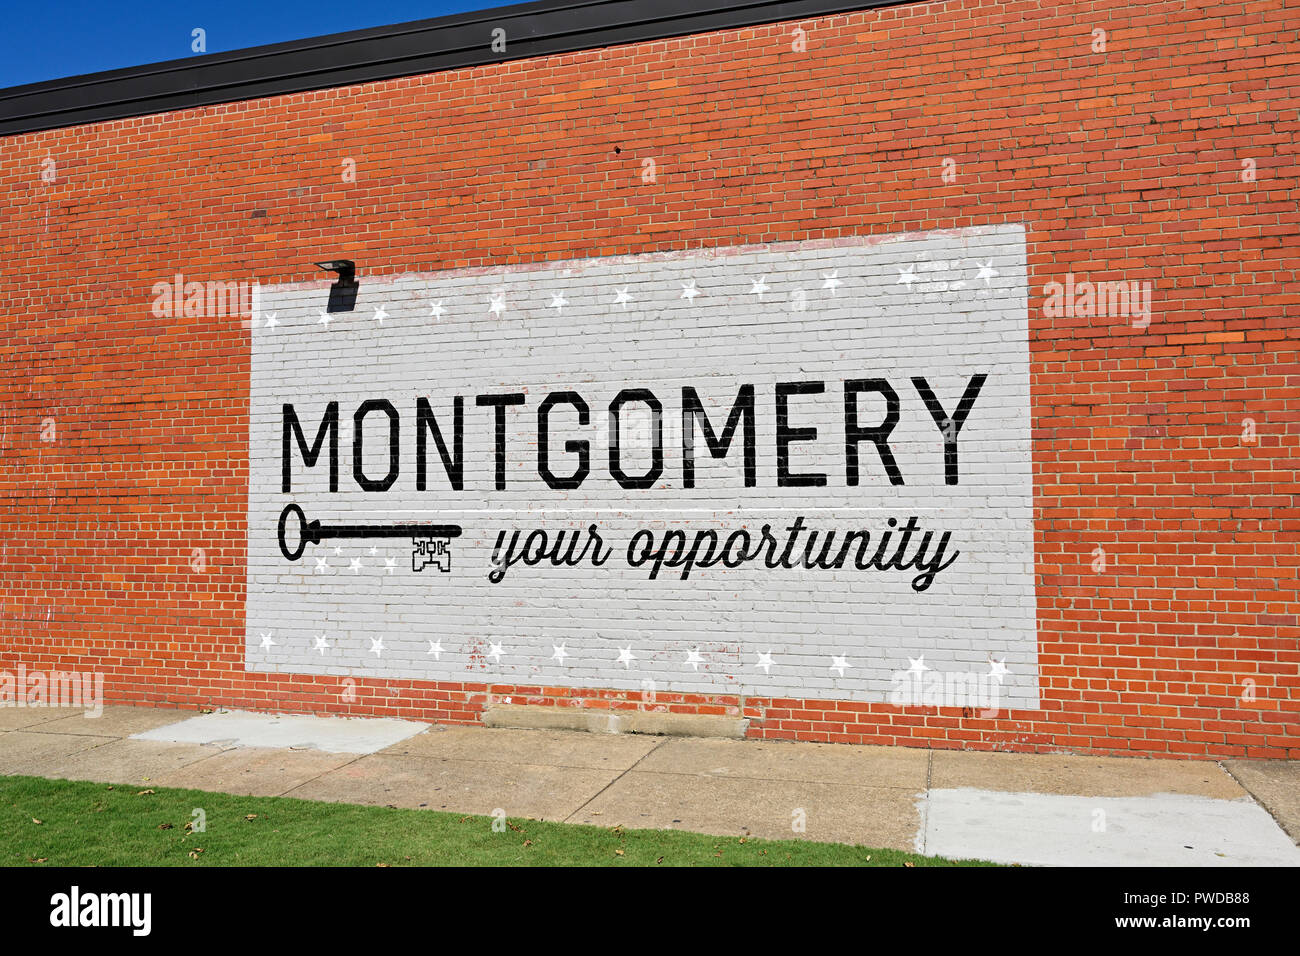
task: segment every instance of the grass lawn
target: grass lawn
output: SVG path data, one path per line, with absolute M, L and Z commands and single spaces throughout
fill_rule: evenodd
M 0 865 L 113 866 L 514 865 L 570 866 L 577 865 L 938 866 L 969 865 L 896 851 L 801 841 L 771 841 L 702 835 L 687 832 L 594 827 L 513 819 L 495 823 L 491 817 L 308 801 L 276 797 L 244 797 L 212 792 L 14 777 L 0 777 Z M 204 811 L 206 831 L 188 832 L 196 807 Z

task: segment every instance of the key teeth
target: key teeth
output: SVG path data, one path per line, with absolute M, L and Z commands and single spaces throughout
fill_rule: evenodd
M 449 539 L 445 538 L 414 538 L 413 543 L 412 565 L 413 571 L 419 572 L 432 563 L 436 565 L 440 571 L 446 573 L 451 570 L 451 553 Z

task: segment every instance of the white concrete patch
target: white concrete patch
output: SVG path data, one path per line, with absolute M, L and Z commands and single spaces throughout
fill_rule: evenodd
M 209 744 L 218 743 L 233 747 L 251 747 L 309 749 L 338 753 L 370 754 L 427 730 L 427 724 L 396 719 L 327 717 L 303 715 L 276 715 L 237 711 L 224 711 L 199 716 L 133 735 L 131 739 L 152 741 Z
M 923 828 L 917 839 L 918 850 L 928 855 L 1034 865 L 1091 866 L 1300 866 L 1300 852 L 1268 813 L 1250 799 L 1230 800 L 1175 794 L 1117 798 L 1001 792 L 964 788 L 931 790 L 922 800 Z

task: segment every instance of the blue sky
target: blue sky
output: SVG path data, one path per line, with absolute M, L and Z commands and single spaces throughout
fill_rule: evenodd
M 207 53 L 211 53 L 507 5 L 499 0 L 286 0 L 96 0 L 0 0 L 4 25 L 0 32 L 0 88 L 93 72 L 193 56 L 192 32 L 196 27 L 205 30 Z

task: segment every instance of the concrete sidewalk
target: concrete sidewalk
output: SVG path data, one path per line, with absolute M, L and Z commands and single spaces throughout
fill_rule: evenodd
M 72 710 L 0 709 L 0 773 L 431 809 L 487 815 L 502 808 L 509 816 L 632 828 L 675 828 L 715 834 L 852 843 L 948 856 L 1030 864 L 1139 865 L 1300 865 L 1300 782 L 1295 765 L 1268 761 L 1203 762 L 994 753 L 427 725 L 405 721 L 302 717 L 110 707 L 97 719 Z

